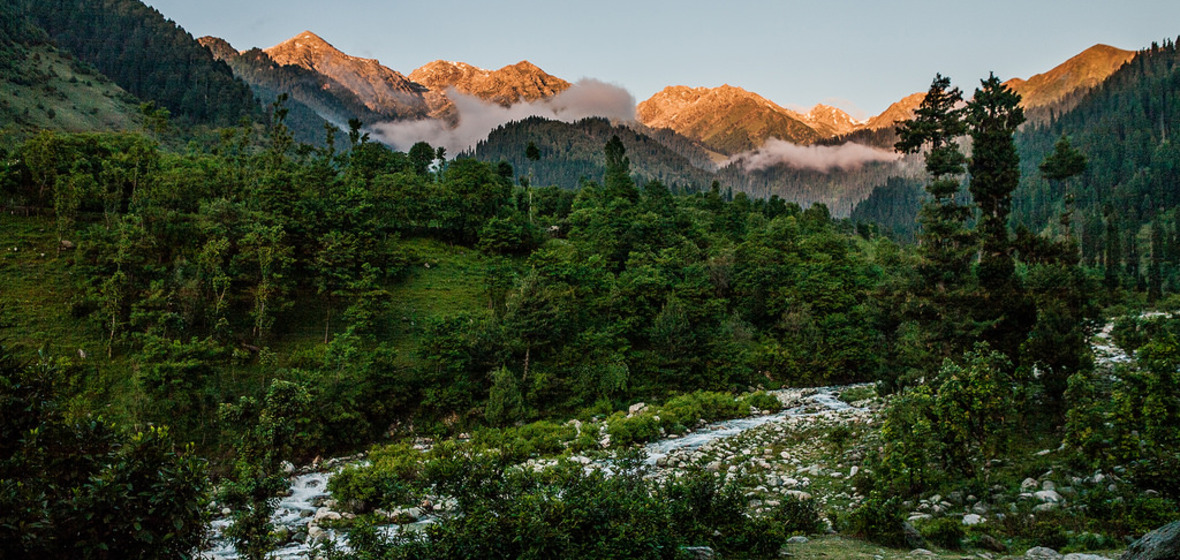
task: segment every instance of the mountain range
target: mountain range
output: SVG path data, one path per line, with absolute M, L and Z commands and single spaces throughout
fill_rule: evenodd
M 382 65 L 378 60 L 349 56 L 309 30 L 287 40 L 269 48 L 238 52 L 224 41 L 210 36 L 199 39 L 217 59 L 228 62 L 238 76 L 257 89 L 280 90 L 283 83 L 294 100 L 306 105 L 330 122 L 341 123 L 356 117 L 368 124 L 389 120 L 439 119 L 453 127 L 461 117 L 452 97 L 457 93 L 504 107 L 551 98 L 571 88 L 570 82 L 547 73 L 526 60 L 492 71 L 461 62 L 437 60 L 405 74 Z M 771 137 L 805 146 L 862 131 L 889 130 L 896 121 L 909 118 L 925 96 L 919 92 L 904 97 L 879 114 L 860 122 L 836 106 L 816 105 L 805 113 L 786 108 L 753 92 L 728 84 L 717 87 L 669 86 L 637 105 L 636 121 L 650 129 L 667 129 L 692 141 L 709 152 L 716 164 L 734 155 L 759 148 Z M 1134 56 L 1134 52 L 1097 44 L 1047 72 L 1024 79 L 1014 78 L 1005 83 L 1023 95 L 1026 109 L 1052 107 L 1075 94 L 1095 86 Z

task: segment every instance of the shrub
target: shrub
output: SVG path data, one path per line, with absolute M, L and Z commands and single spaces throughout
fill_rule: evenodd
M 764 391 L 759 391 L 746 396 L 742 400 L 751 407 L 766 411 L 777 412 L 783 409 L 782 402 L 776 397 Z
M 660 425 L 653 415 L 644 413 L 630 417 L 620 416 L 609 420 L 607 430 L 610 436 L 612 446 L 624 446 L 645 443 L 657 439 L 660 434 Z
M 848 514 L 846 521 L 846 531 L 853 535 L 887 547 L 902 548 L 908 546 L 904 528 L 904 513 L 898 502 L 897 498 L 885 498 L 877 493 L 873 493 L 858 507 Z
M 921 534 L 929 541 L 943 548 L 954 550 L 961 549 L 963 539 L 965 535 L 965 530 L 961 520 L 954 518 L 938 518 L 923 525 L 920 529 Z

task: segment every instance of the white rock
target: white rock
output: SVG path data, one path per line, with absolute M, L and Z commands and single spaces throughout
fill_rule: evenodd
M 1063 501 L 1062 496 L 1054 490 L 1050 489 L 1035 492 L 1033 495 L 1036 499 L 1042 502 L 1059 503 Z
M 646 404 L 644 402 L 640 402 L 632 405 L 628 408 L 628 416 L 633 416 L 641 412 L 646 408 Z
M 969 526 L 977 525 L 985 522 L 987 520 L 981 516 L 977 514 L 968 514 L 963 516 L 962 521 L 963 524 Z
M 1027 478 L 1023 480 L 1020 487 L 1022 492 L 1030 492 L 1036 489 L 1039 485 L 1035 479 L 1031 478 Z
M 1045 547 L 1034 547 L 1025 552 L 1024 558 L 1032 560 L 1062 560 L 1062 555 L 1053 549 Z

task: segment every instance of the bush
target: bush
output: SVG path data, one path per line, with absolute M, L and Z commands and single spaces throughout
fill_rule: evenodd
M 783 407 L 782 402 L 776 397 L 764 391 L 759 391 L 746 396 L 742 400 L 751 407 L 766 411 L 775 412 L 781 411 Z
M 359 512 L 409 503 L 415 499 L 415 484 L 421 474 L 424 454 L 405 442 L 373 449 L 369 455 L 369 465 L 350 465 L 329 480 L 328 488 L 340 503 L 349 505 Z
M 959 550 L 962 546 L 962 540 L 965 535 L 965 530 L 961 521 L 955 518 L 938 518 L 927 523 L 920 527 L 920 531 L 924 538 L 940 547 L 953 550 Z
M 607 431 L 610 436 L 612 446 L 626 446 L 634 444 L 640 444 L 655 440 L 660 436 L 660 425 L 653 415 L 645 413 L 630 417 L 620 416 L 610 419 L 608 423 Z
M 904 528 L 904 513 L 897 498 L 885 498 L 877 493 L 873 493 L 858 507 L 848 514 L 846 521 L 846 531 L 853 535 L 881 545 L 896 548 L 903 548 L 908 545 Z

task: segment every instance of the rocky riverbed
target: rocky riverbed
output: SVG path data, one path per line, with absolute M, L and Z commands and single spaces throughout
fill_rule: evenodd
M 856 474 L 859 465 L 841 463 L 834 468 L 822 466 L 814 461 L 818 451 L 827 444 L 816 439 L 835 425 L 868 425 L 876 408 L 872 399 L 852 405 L 839 399 L 839 395 L 850 387 L 828 387 L 815 389 L 788 389 L 772 392 L 784 405 L 784 410 L 777 413 L 756 412 L 748 417 L 704 425 L 682 436 L 672 436 L 644 446 L 655 477 L 677 476 L 689 470 L 704 469 L 718 477 L 737 481 L 746 487 L 752 510 L 775 506 L 784 495 L 812 499 L 809 490 L 817 479 L 842 479 Z M 315 541 L 337 538 L 337 544 L 347 545 L 328 526 L 331 521 L 349 518 L 352 514 L 339 510 L 327 489 L 327 481 L 346 464 L 364 459 L 352 457 L 333 460 L 313 468 L 289 469 L 291 484 L 290 493 L 282 498 L 273 517 L 278 533 L 285 543 L 273 556 L 282 560 L 308 559 Z M 442 498 L 384 513 L 391 522 L 387 530 L 414 530 L 432 522 L 435 514 L 446 513 L 452 505 Z M 226 560 L 237 558 L 237 553 L 221 532 L 229 523 L 229 510 L 220 510 L 218 518 L 212 523 L 213 545 L 204 555 L 207 559 Z M 569 460 L 585 464 L 589 468 L 609 468 L 609 460 L 573 455 Z M 556 459 L 530 460 L 525 466 L 539 469 L 556 463 Z M 840 499 L 850 500 L 854 496 L 845 494 Z

